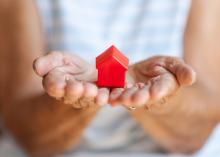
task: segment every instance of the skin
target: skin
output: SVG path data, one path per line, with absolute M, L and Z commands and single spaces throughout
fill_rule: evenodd
M 79 140 L 83 131 L 89 124 L 97 112 L 99 107 L 94 104 L 93 108 L 83 109 L 75 109 L 70 105 L 65 105 L 64 102 L 53 99 L 44 92 L 41 78 L 36 75 L 32 67 L 34 59 L 45 53 L 43 36 L 38 15 L 33 1 L 27 0 L 16 1 L 8 0 L 6 1 L 1 1 L 0 8 L 0 35 L 1 33 L 0 42 L 1 51 L 0 49 L 0 66 L 1 70 L 0 77 L 0 96 L 1 118 L 17 142 L 30 156 L 37 157 L 48 157 L 65 151 L 72 148 Z M 91 100 L 82 97 L 76 104 L 88 104 Z
M 41 35 L 40 22 L 32 1 L 26 0 L 20 0 L 19 2 L 12 0 L 2 1 L 0 5 L 0 19 L 4 25 L 0 25 L 0 45 L 1 49 L 0 54 L 0 59 L 1 75 L 0 84 L 2 87 L 0 93 L 1 115 L 6 125 L 17 141 L 26 151 L 31 156 L 51 156 L 65 151 L 77 144 L 84 130 L 89 124 L 94 117 L 101 106 L 109 102 L 114 105 L 124 104 L 125 108 L 134 107 L 138 108 L 130 113 L 143 128 L 150 135 L 162 146 L 169 152 L 174 152 L 191 153 L 201 148 L 217 123 L 220 119 L 219 112 L 220 112 L 219 99 L 220 87 L 216 86 L 220 77 L 220 73 L 218 72 L 219 60 L 218 62 L 220 47 L 218 41 L 220 41 L 220 23 L 218 18 L 220 14 L 218 7 L 220 2 L 217 0 L 213 0 L 208 2 L 204 0 L 194 0 L 191 9 L 185 34 L 184 57 L 184 61 L 177 58 L 165 56 L 158 56 L 147 59 L 129 67 L 127 79 L 128 84 L 125 89 L 114 89 L 110 91 L 106 88 L 99 88 L 93 83 L 97 78 L 97 74 L 94 68 L 82 59 L 75 55 L 71 56 L 60 52 L 55 52 L 45 55 L 43 38 Z M 41 83 L 41 77 L 43 81 L 43 89 Z M 196 76 L 197 74 L 197 80 L 195 84 Z M 34 71 L 32 69 L 33 63 Z
M 208 2 L 204 0 L 194 0 L 191 9 L 185 34 L 184 53 L 184 61 L 196 71 L 197 77 L 197 81 L 192 86 L 185 88 L 181 88 L 176 92 L 174 97 L 171 98 L 157 110 L 157 113 L 150 110 L 150 114 L 145 114 L 146 112 L 141 109 L 133 113 L 134 116 L 140 124 L 142 124 L 143 128 L 147 131 L 168 150 L 172 152 L 178 152 L 191 153 L 201 148 L 220 119 L 220 98 L 219 100 L 220 87 L 217 85 L 220 78 L 220 74 L 218 69 L 219 65 L 218 59 L 220 56 L 219 52 L 220 50 L 220 46 L 218 42 L 220 39 L 220 34 L 219 25 L 220 27 L 219 16 L 220 13 L 218 7 L 220 2 L 215 0 Z M 170 111 L 164 112 L 164 107 L 169 108 Z

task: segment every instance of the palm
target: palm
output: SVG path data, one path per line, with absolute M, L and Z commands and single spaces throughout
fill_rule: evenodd
M 103 92 L 108 94 L 106 89 L 98 89 L 94 83 L 97 78 L 96 70 L 89 64 L 76 55 L 72 55 L 72 56 L 65 54 L 55 52 L 50 54 L 43 57 L 38 58 L 34 63 L 34 68 L 36 72 L 39 76 L 43 77 L 43 85 L 46 92 L 51 96 L 58 99 L 63 99 L 65 103 L 71 104 L 75 104 L 75 102 L 82 98 L 86 98 L 95 100 L 97 99 L 99 103 L 107 103 L 105 94 L 103 99 Z M 80 105 L 86 105 L 85 103 Z M 101 97 L 100 95 L 101 92 Z
M 154 57 L 134 65 L 129 68 L 128 82 L 132 83 L 125 89 L 117 89 L 113 90 L 111 98 L 111 102 L 115 104 L 123 104 L 126 106 L 143 106 L 150 103 L 154 103 L 160 101 L 164 98 L 174 94 L 177 89 L 181 86 L 187 85 L 191 85 L 195 80 L 195 74 L 193 70 L 182 61 L 176 58 L 170 57 Z
M 75 55 L 70 56 L 70 55 L 59 53 L 51 53 L 51 54 L 38 58 L 34 63 L 34 68 L 37 74 L 43 78 L 43 85 L 46 91 L 49 95 L 58 99 L 62 99 L 69 104 L 73 104 L 82 98 L 87 98 L 95 100 L 97 104 L 101 105 L 109 103 L 114 104 L 122 104 L 126 106 L 143 106 L 147 104 L 159 101 L 163 98 L 172 95 L 180 86 L 187 85 L 191 85 L 195 80 L 195 74 L 193 70 L 182 61 L 172 57 L 157 57 L 151 58 L 131 66 L 129 68 L 126 88 L 117 88 L 110 90 L 106 88 L 98 88 L 94 83 L 97 79 L 97 74 L 95 68 L 77 56 Z M 81 104 L 82 106 L 87 104 Z

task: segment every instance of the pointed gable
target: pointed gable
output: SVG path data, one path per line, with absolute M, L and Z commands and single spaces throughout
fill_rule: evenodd
M 100 67 L 101 64 L 111 58 L 113 58 L 121 65 L 126 69 L 128 69 L 128 65 L 129 61 L 127 57 L 120 52 L 113 44 L 111 47 L 110 47 L 106 50 L 100 55 L 96 58 L 96 66 L 97 68 Z

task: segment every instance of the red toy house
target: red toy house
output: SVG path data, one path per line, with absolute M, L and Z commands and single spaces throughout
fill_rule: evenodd
M 99 55 L 96 59 L 96 67 L 98 70 L 98 81 L 97 83 L 99 87 L 108 87 L 112 88 L 119 87 L 124 87 L 125 85 L 125 75 L 128 68 L 128 64 L 129 62 L 128 58 L 121 53 L 116 47 L 112 45 L 111 47 L 106 50 L 103 54 Z

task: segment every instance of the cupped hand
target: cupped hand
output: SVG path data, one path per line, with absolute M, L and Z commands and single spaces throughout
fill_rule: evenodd
M 193 84 L 196 80 L 196 76 L 194 70 L 180 59 L 173 57 L 157 56 L 138 63 L 130 67 L 128 73 L 128 83 L 125 89 L 119 88 L 113 89 L 110 94 L 109 100 L 111 104 L 117 105 L 118 104 L 122 104 L 126 107 L 131 109 L 133 108 L 145 106 L 148 108 L 152 105 L 162 103 L 176 93 L 179 88 L 183 86 L 189 86 Z
M 34 69 L 36 73 L 43 78 L 43 86 L 46 92 L 52 97 L 58 99 L 62 99 L 66 104 L 70 104 L 77 108 L 85 107 L 91 104 L 91 101 L 95 102 L 100 105 L 107 104 L 109 96 L 109 90 L 106 88 L 99 88 L 94 84 L 97 79 L 97 73 L 95 68 L 79 57 L 75 55 L 71 55 L 63 53 L 57 52 L 52 52 L 47 55 L 40 57 L 34 61 Z M 87 103 L 80 103 L 80 99 L 87 98 Z
M 195 73 L 191 67 L 178 58 L 162 56 L 154 57 L 130 66 L 127 77 L 127 83 L 125 88 L 115 88 L 110 90 L 106 88 L 98 88 L 95 83 L 97 80 L 97 73 L 94 66 L 92 66 L 78 56 L 58 52 L 54 52 L 45 56 L 37 58 L 34 63 L 34 69 L 37 74 L 43 78 L 43 85 L 46 92 L 51 96 L 57 99 L 63 99 L 65 103 L 74 105 L 78 108 L 84 107 L 90 103 L 74 103 L 84 98 L 88 98 L 88 100 L 94 100 L 96 104 L 101 105 L 109 103 L 113 105 L 123 105 L 128 108 L 133 107 L 140 107 L 145 106 L 150 107 L 149 105 L 160 102 L 174 94 L 180 87 L 192 85 L 196 79 Z

